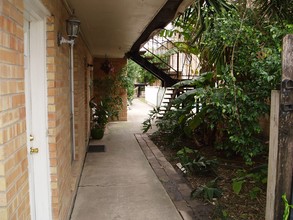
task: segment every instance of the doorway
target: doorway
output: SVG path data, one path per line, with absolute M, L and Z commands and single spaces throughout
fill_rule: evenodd
M 38 18 L 27 15 L 24 24 L 24 50 L 25 72 L 25 86 L 27 139 L 27 147 L 30 193 L 31 220 L 36 220 L 37 219 L 48 220 L 52 219 L 51 202 L 51 197 L 50 174 L 48 141 L 47 132 L 48 134 L 47 115 L 47 94 L 46 71 L 46 18 Z

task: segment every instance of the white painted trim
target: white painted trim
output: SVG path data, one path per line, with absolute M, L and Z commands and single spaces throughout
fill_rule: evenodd
M 30 51 L 29 32 L 29 21 L 25 20 L 24 23 L 24 58 L 25 80 L 25 96 L 26 118 L 26 128 L 27 136 L 28 168 L 29 184 L 30 194 L 29 192 L 30 198 L 30 209 L 31 219 L 34 220 L 35 218 L 35 199 L 34 195 L 35 195 L 33 180 L 33 175 L 34 177 L 33 170 L 33 166 L 32 157 L 30 157 L 29 153 L 29 149 L 31 146 L 30 138 L 32 127 L 32 121 L 31 96 L 31 92 L 30 90 L 31 86 L 30 65 L 29 59 L 30 55 Z
M 24 14 L 26 20 L 30 21 L 43 19 L 50 15 L 50 14 L 49 10 L 45 7 L 41 1 L 42 0 L 24 0 L 24 7 L 25 11 Z
M 39 149 L 39 153 L 34 158 L 35 163 L 42 167 L 34 167 L 35 181 L 35 192 L 42 192 L 42 196 L 37 194 L 38 199 L 35 205 L 36 209 L 36 219 L 48 220 L 52 219 L 51 194 L 50 166 L 49 157 L 48 136 L 47 131 L 48 131 L 47 88 L 46 61 L 46 19 L 30 22 L 30 42 L 32 42 L 30 46 L 31 51 L 30 52 L 31 60 L 30 58 L 31 81 L 34 86 L 32 86 L 31 90 L 33 102 L 32 103 L 32 115 L 38 119 L 39 121 L 33 120 L 32 129 L 37 134 L 35 140 L 36 144 Z
M 34 181 L 30 181 L 30 190 L 36 200 L 35 202 L 31 198 L 31 219 L 36 220 L 40 219 L 45 220 L 52 220 L 52 208 L 50 170 L 48 138 L 48 133 L 47 86 L 46 61 L 46 20 L 50 13 L 42 3 L 41 0 L 24 0 L 24 16 L 27 21 L 30 22 L 30 56 L 29 63 L 30 71 L 29 84 L 33 85 L 28 90 L 31 97 L 31 113 L 32 117 L 31 131 L 36 139 L 33 142 L 33 146 L 39 149 L 39 154 L 28 155 L 31 161 L 29 168 L 30 175 L 32 174 Z M 28 142 L 28 148 L 31 143 Z M 32 118 L 37 118 L 37 120 L 33 119 Z

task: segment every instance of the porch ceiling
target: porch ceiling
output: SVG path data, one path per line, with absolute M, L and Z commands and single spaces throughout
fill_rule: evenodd
M 83 37 L 87 44 L 92 54 L 96 57 L 104 57 L 105 55 L 110 58 L 120 58 L 124 57 L 126 53 L 133 49 L 137 49 L 140 45 L 153 31 L 159 27 L 161 28 L 171 21 L 179 8 L 185 8 L 186 3 L 191 1 L 185 0 L 105 0 L 65 0 L 70 8 L 75 10 L 75 15 L 81 20 L 81 29 Z M 161 17 L 157 15 L 161 13 Z M 162 15 L 162 10 L 164 11 Z

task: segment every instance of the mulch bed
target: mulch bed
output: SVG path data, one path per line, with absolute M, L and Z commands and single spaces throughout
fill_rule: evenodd
M 210 216 L 210 219 L 222 220 L 226 219 L 233 220 L 261 220 L 265 219 L 266 192 L 266 188 L 265 184 L 260 185 L 254 181 L 249 179 L 246 179 L 241 191 L 238 195 L 232 190 L 232 179 L 236 177 L 239 170 L 243 169 L 247 169 L 247 166 L 236 158 L 231 159 L 223 157 L 223 156 L 210 147 L 203 147 L 199 149 L 201 154 L 208 158 L 212 158 L 217 157 L 220 162 L 216 172 L 218 179 L 218 186 L 222 191 L 222 195 L 220 198 L 207 202 L 213 206 L 213 212 Z M 179 161 L 176 157 L 176 153 L 180 148 L 176 149 L 168 147 L 159 135 L 149 135 L 149 137 L 156 145 L 167 159 L 178 172 L 181 172 L 176 165 Z M 184 177 L 193 189 L 194 189 L 207 183 L 215 178 L 215 176 L 203 175 L 194 175 L 186 174 Z M 252 196 L 252 192 L 256 185 L 259 189 L 256 196 Z

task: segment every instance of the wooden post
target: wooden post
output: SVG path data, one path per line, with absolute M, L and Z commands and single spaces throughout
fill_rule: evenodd
M 268 175 L 267 193 L 266 210 L 266 220 L 274 220 L 275 206 L 275 194 L 277 175 L 278 150 L 278 138 L 279 120 L 280 98 L 280 91 L 274 90 L 273 89 L 271 96 L 271 100 L 270 123 L 270 129 L 269 152 Z
M 271 199 L 273 201 L 267 201 L 267 207 L 266 220 L 278 220 L 282 219 L 283 214 L 284 210 L 284 205 L 281 197 L 285 193 L 289 202 L 291 199 L 292 178 L 293 166 L 293 110 L 285 110 L 284 105 L 285 101 L 287 105 L 292 103 L 287 103 L 287 96 L 292 97 L 291 94 L 293 95 L 293 89 L 289 90 L 287 94 L 284 91 L 284 86 L 281 90 L 280 97 L 278 131 L 276 128 L 275 132 L 278 132 L 278 141 L 274 141 L 276 146 L 270 146 L 273 152 L 270 152 L 271 160 L 276 160 L 276 171 L 270 169 L 268 179 L 273 182 L 268 182 L 268 196 L 267 200 Z M 282 81 L 287 80 L 293 80 L 293 35 L 286 35 L 283 40 L 282 68 Z M 277 157 L 271 155 L 277 152 Z M 273 178 L 274 174 L 276 179 L 274 183 Z M 269 167 L 273 166 L 275 165 L 270 164 Z M 271 123 L 275 123 L 273 120 Z M 273 210 L 267 210 L 269 209 L 275 209 Z M 274 188 L 274 184 L 275 184 L 275 191 Z M 273 148 L 277 147 L 277 149 Z

